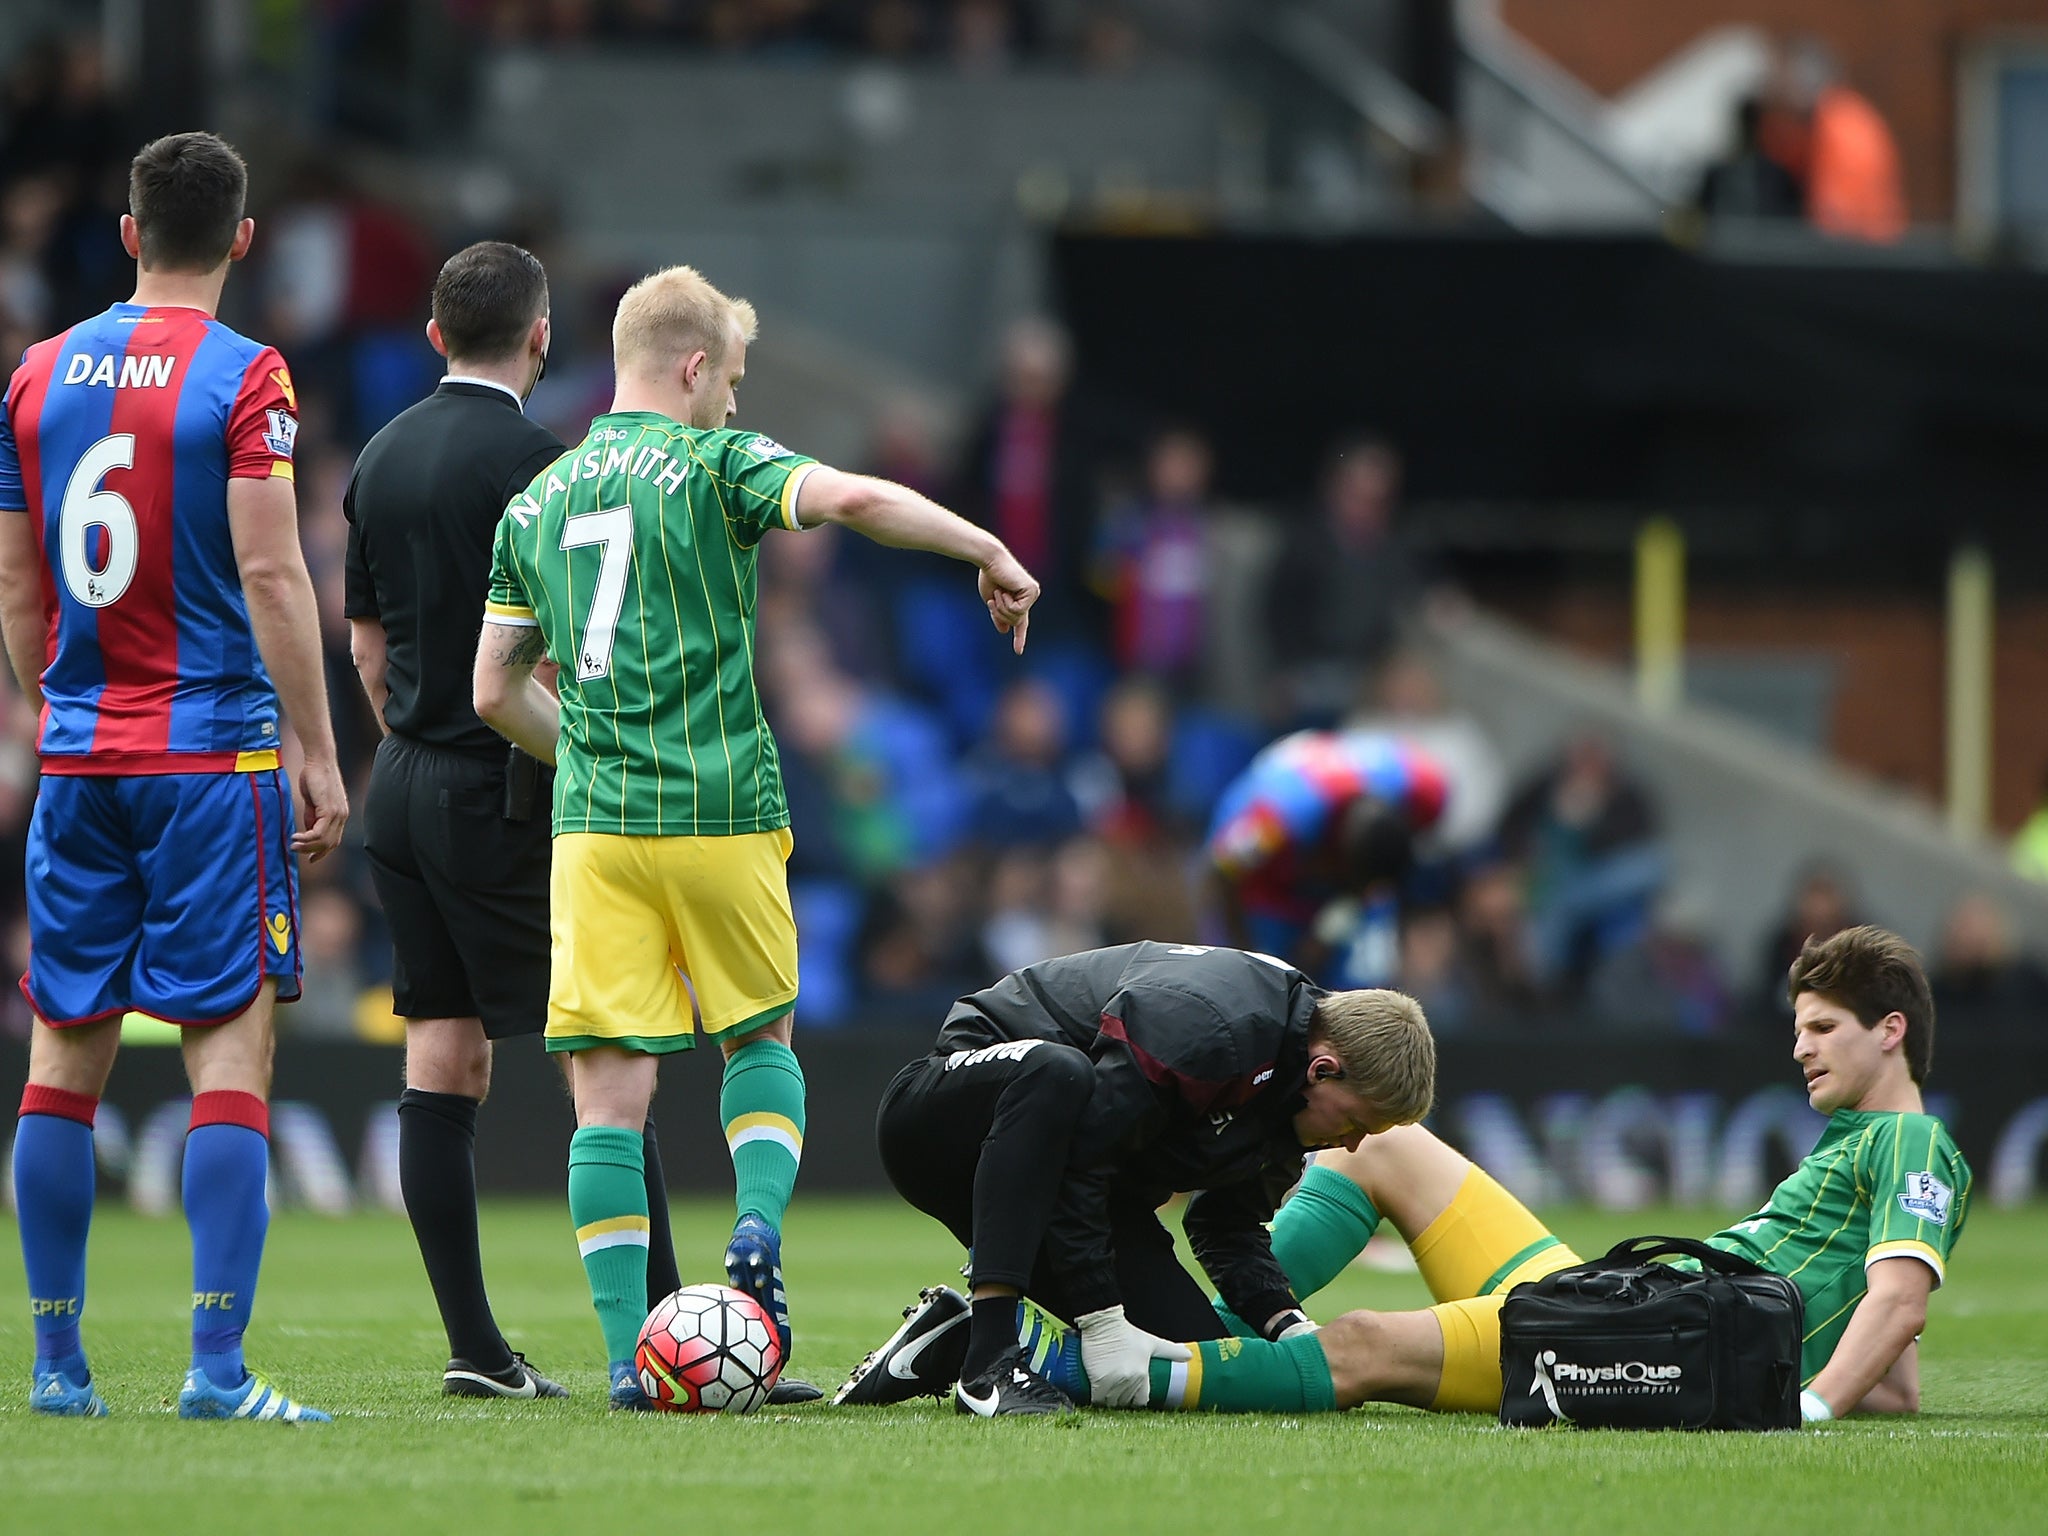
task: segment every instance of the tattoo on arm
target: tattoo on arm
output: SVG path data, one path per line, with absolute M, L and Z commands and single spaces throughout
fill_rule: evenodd
M 492 659 L 496 664 L 509 668 L 534 667 L 545 658 L 546 648 L 545 641 L 538 627 L 520 627 L 515 632 L 515 637 L 508 642 L 500 641 L 493 646 Z

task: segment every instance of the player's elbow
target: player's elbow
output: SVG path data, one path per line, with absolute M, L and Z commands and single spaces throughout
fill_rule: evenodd
M 245 558 L 240 564 L 239 573 L 245 600 L 252 610 L 274 612 L 288 607 L 297 591 L 307 580 L 303 563 L 286 553 Z
M 503 725 L 512 695 L 503 675 L 494 670 L 479 668 L 473 678 L 472 703 L 479 718 L 501 734 L 505 734 Z

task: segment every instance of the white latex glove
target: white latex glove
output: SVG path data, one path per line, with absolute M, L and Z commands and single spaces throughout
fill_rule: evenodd
M 1115 1408 L 1143 1408 L 1150 1404 L 1149 1364 L 1154 1359 L 1183 1362 L 1191 1358 L 1187 1346 L 1153 1336 L 1129 1323 L 1122 1305 L 1078 1316 L 1076 1322 L 1081 1334 L 1082 1364 L 1089 1381 L 1089 1399 L 1092 1405 Z

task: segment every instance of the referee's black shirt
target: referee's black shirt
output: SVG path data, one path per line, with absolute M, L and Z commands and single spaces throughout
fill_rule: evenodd
M 450 376 L 427 398 L 403 412 L 372 437 L 357 460 L 344 504 L 350 527 L 346 566 L 345 615 L 381 621 L 387 644 L 385 724 L 393 733 L 448 750 L 502 758 L 506 742 L 481 721 L 473 707 L 473 669 L 491 568 L 494 535 L 504 508 L 565 447 L 549 430 L 526 418 L 513 391 L 492 382 Z

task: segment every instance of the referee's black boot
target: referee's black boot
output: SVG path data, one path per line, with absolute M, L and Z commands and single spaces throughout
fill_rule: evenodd
M 533 1369 L 520 1352 L 513 1352 L 511 1366 L 496 1373 L 483 1372 L 466 1359 L 454 1358 L 449 1361 L 443 1377 L 443 1394 L 457 1397 L 527 1399 L 569 1397 L 566 1389 Z

